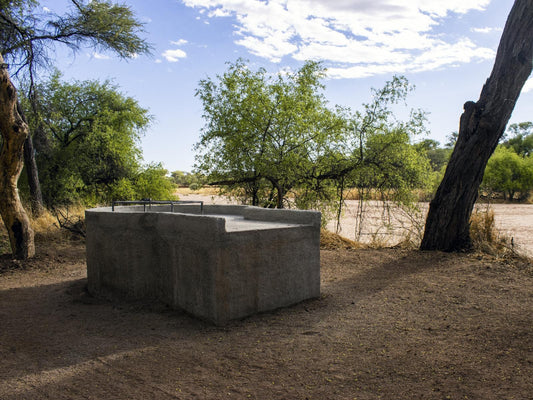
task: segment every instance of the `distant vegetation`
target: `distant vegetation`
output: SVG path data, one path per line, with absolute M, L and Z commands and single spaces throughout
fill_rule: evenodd
M 488 200 L 521 201 L 529 201 L 533 187 L 533 122 L 523 122 L 509 125 L 507 130 L 496 150 L 489 160 L 485 171 L 482 184 L 480 188 L 481 196 Z M 457 133 L 453 133 L 448 137 L 448 141 L 444 147 L 440 147 L 439 143 L 429 138 L 415 145 L 421 150 L 425 152 L 435 173 L 442 175 L 446 166 L 457 137 Z

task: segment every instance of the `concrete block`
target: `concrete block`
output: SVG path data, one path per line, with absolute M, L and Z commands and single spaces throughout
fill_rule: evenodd
M 320 295 L 320 213 L 312 211 L 278 210 L 244 206 L 205 205 L 201 214 L 198 205 L 173 205 L 174 212 L 170 212 L 170 206 L 153 206 L 145 211 L 142 206 L 116 207 L 114 212 L 108 207 L 86 210 L 88 290 L 95 296 L 156 300 L 218 325 L 222 325 L 233 319 L 242 318 L 253 314 L 291 305 Z

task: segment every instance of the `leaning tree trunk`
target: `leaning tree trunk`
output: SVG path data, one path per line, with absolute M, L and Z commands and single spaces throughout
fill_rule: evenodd
M 0 53 L 0 133 L 3 139 L 2 147 L 0 151 L 0 214 L 8 231 L 12 252 L 15 258 L 24 259 L 34 256 L 35 251 L 34 244 L 34 235 L 27 215 L 21 203 L 18 192 L 17 184 L 23 165 L 23 148 L 28 132 L 28 127 L 17 110 L 17 98 L 16 91 L 10 79 L 6 65 Z
M 470 101 L 464 104 L 464 111 L 460 119 L 459 135 L 443 179 L 430 206 L 421 247 L 422 250 L 462 251 L 470 249 L 472 245 L 469 230 L 469 221 L 486 165 L 505 129 L 521 90 L 532 70 L 533 62 L 533 0 L 516 0 L 509 15 L 501 38 L 492 72 L 482 89 L 479 100 L 475 102 Z

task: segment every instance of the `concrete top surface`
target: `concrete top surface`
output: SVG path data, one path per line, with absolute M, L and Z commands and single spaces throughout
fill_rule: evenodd
M 298 224 L 290 223 L 253 220 L 246 219 L 242 216 L 238 215 L 216 214 L 204 214 L 205 216 L 209 216 L 226 219 L 225 226 L 226 232 L 235 232 L 242 231 L 261 230 L 272 229 L 287 228 L 300 227 L 304 225 Z

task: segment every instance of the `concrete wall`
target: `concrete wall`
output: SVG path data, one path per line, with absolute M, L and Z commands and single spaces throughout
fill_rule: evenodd
M 178 206 L 180 213 L 164 212 L 166 206 L 152 207 L 151 211 L 143 212 L 141 206 L 130 207 L 100 208 L 86 211 L 87 235 L 87 262 L 89 291 L 95 295 L 157 300 L 219 325 L 233 319 L 290 305 L 320 295 L 320 261 L 319 257 L 320 213 L 308 211 L 274 210 L 241 206 L 205 206 L 201 216 L 197 205 Z M 233 216 L 231 232 L 226 231 L 227 220 L 218 214 Z

